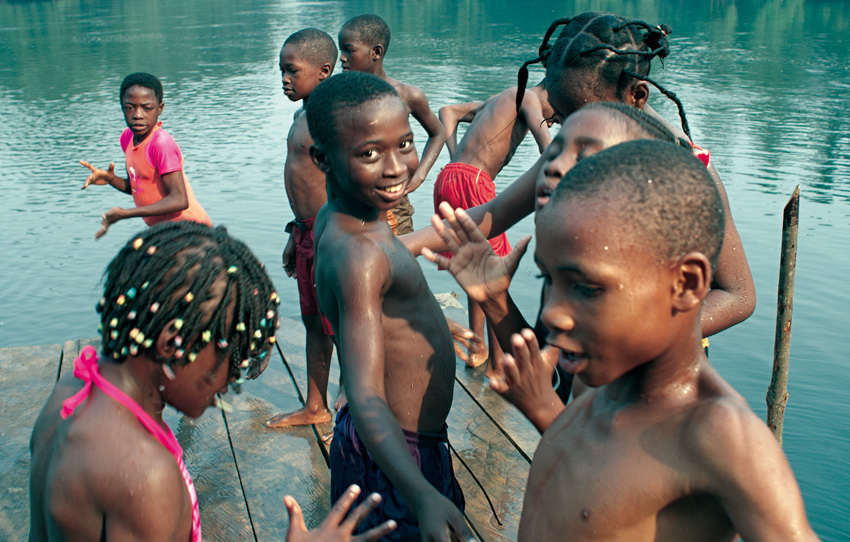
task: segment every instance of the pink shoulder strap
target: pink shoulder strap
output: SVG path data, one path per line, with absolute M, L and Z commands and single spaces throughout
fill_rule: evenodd
M 60 413 L 63 418 L 68 418 L 79 405 L 83 403 L 90 393 L 92 383 L 113 399 L 128 408 L 137 418 L 142 425 L 174 456 L 190 495 L 190 499 L 192 506 L 192 542 L 202 542 L 199 509 L 196 491 L 191 477 L 183 460 L 183 450 L 170 429 L 159 424 L 132 399 L 102 376 L 98 369 L 98 357 L 96 349 L 91 346 L 86 346 L 81 350 L 80 354 L 74 361 L 74 376 L 85 382 L 83 388 L 78 392 L 64 401 L 62 409 Z

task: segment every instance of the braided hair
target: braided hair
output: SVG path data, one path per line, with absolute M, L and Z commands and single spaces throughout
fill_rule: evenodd
M 168 365 L 184 365 L 193 361 L 201 349 L 211 342 L 229 360 L 231 375 L 241 384 L 241 370 L 248 369 L 248 379 L 257 377 L 267 365 L 266 359 L 279 323 L 277 308 L 279 297 L 262 265 L 244 243 L 232 238 L 223 226 L 214 228 L 190 221 L 161 222 L 135 235 L 119 252 L 106 268 L 104 294 L 96 306 L 101 318 L 100 330 L 104 354 L 119 363 L 153 348 L 157 337 L 170 321 L 179 334 L 173 339 L 177 354 L 171 359 L 161 359 L 155 354 L 151 357 Z M 217 294 L 223 282 L 223 294 Z M 232 305 L 232 319 L 227 320 Z
M 669 44 L 666 36 L 673 31 L 666 25 L 655 26 L 639 20 L 631 20 L 608 13 L 586 12 L 575 17 L 558 19 L 550 25 L 539 48 L 537 57 L 523 64 L 518 75 L 517 110 L 521 104 L 528 78 L 528 66 L 540 61 L 546 69 L 546 82 L 552 85 L 564 68 L 574 68 L 582 70 L 615 90 L 618 97 L 636 79 L 650 83 L 677 105 L 683 129 L 690 139 L 690 132 L 682 103 L 676 95 L 649 78 L 651 60 L 657 57 L 663 59 L 669 54 Z M 549 40 L 556 29 L 563 24 L 564 28 L 554 44 L 550 45 Z

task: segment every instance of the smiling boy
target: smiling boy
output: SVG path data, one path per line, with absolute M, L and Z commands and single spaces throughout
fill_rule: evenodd
M 366 493 L 378 491 L 383 501 L 361 529 L 391 517 L 399 524 L 391 539 L 467 540 L 472 538 L 462 514 L 464 499 L 453 473 L 445 421 L 452 402 L 455 366 L 454 347 L 446 321 L 414 257 L 393 234 L 386 221 L 386 212 L 401 198 L 416 172 L 418 161 L 405 105 L 391 85 L 372 75 L 353 72 L 332 77 L 315 89 L 307 108 L 308 123 L 315 143 L 310 149 L 316 163 L 326 174 L 328 191 L 327 220 L 318 232 L 316 277 L 321 308 L 331 322 L 337 339 L 348 404 L 338 412 L 330 453 L 331 493 L 333 500 L 355 479 Z
M 285 227 L 290 236 L 282 254 L 282 263 L 287 275 L 297 280 L 302 319 L 306 332 L 306 357 L 308 380 L 306 404 L 302 409 L 276 415 L 266 422 L 267 427 L 278 428 L 291 426 L 326 423 L 332 421 L 327 401 L 327 391 L 330 365 L 333 351 L 332 330 L 329 322 L 320 314 L 314 279 L 314 250 L 313 227 L 317 213 L 327 199 L 324 173 L 311 161 L 309 149 L 313 142 L 308 129 L 305 109 L 309 98 L 316 86 L 332 74 L 337 55 L 337 50 L 332 38 L 322 30 L 307 28 L 293 34 L 286 39 L 280 52 L 280 70 L 284 95 L 292 102 L 302 101 L 303 106 L 295 114 L 287 138 L 287 152 L 284 173 L 284 182 L 289 203 L 295 219 Z
M 559 348 L 561 367 L 592 388 L 568 405 L 544 433 L 531 467 L 519 532 L 519 540 L 695 541 L 774 540 L 818 540 L 807 522 L 799 490 L 784 455 L 767 427 L 711 366 L 701 346 L 700 314 L 724 236 L 724 212 L 718 191 L 704 165 L 687 150 L 659 141 L 632 141 L 604 150 L 578 163 L 565 177 L 537 218 L 537 245 L 535 259 L 550 293 L 542 311 L 550 348 Z M 514 357 L 526 359 L 539 354 L 533 332 L 513 336 Z
M 446 138 L 446 131 L 440 120 L 430 108 L 426 95 L 421 89 L 413 85 L 405 84 L 388 76 L 384 70 L 383 61 L 389 45 L 391 36 L 389 28 L 384 20 L 373 14 L 364 14 L 352 18 L 345 23 L 339 33 L 340 60 L 344 71 L 355 71 L 367 73 L 380 77 L 394 88 L 405 104 L 411 114 L 420 124 L 426 132 L 428 136 L 419 165 L 405 192 L 390 212 L 389 219 L 395 233 L 399 235 L 413 232 L 412 217 L 414 210 L 407 196 L 421 185 L 436 161 Z

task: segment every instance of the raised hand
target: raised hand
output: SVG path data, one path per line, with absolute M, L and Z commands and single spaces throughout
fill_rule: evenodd
M 352 533 L 362 520 L 371 512 L 381 499 L 379 494 L 374 493 L 368 497 L 346 517 L 347 513 L 360 491 L 358 486 L 352 485 L 334 505 L 326 518 L 318 528 L 312 531 L 307 530 L 300 507 L 293 497 L 289 496 L 283 497 L 289 515 L 290 525 L 286 538 L 286 542 L 321 542 L 374 541 L 378 540 L 396 528 L 395 521 L 389 520 L 374 528 L 358 536 L 352 536 Z
M 537 338 L 532 330 L 526 328 L 511 337 L 511 345 L 513 354 L 505 353 L 501 360 L 501 370 L 498 375 L 490 380 L 491 388 L 517 407 L 535 426 L 542 433 L 562 410 L 564 406 L 551 384 L 558 357 L 558 349 L 547 345 L 541 352 L 538 346 Z
M 422 248 L 422 255 L 429 260 L 449 270 L 470 298 L 480 304 L 506 294 L 511 280 L 526 249 L 530 240 L 530 236 L 523 237 L 509 254 L 502 258 L 497 255 L 479 228 L 466 212 L 461 209 L 453 210 L 448 203 L 442 202 L 438 210 L 448 222 L 448 228 L 437 214 L 432 217 L 432 224 L 449 249 L 453 254 L 453 258 L 447 258 L 426 248 Z
M 427 499 L 424 504 L 424 508 L 416 512 L 423 542 L 447 542 L 451 541 L 470 542 L 476 541 L 462 514 L 452 502 L 442 495 L 438 495 Z
M 89 163 L 85 161 L 80 160 L 79 163 L 90 170 L 91 174 L 86 179 L 84 184 L 80 189 L 85 189 L 92 184 L 99 185 L 105 185 L 109 184 L 109 181 L 115 177 L 114 172 L 115 167 L 114 162 L 110 163 L 107 170 L 98 169 Z

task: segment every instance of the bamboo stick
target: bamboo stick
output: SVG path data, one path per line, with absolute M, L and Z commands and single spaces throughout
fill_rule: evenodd
M 783 211 L 782 243 L 781 250 L 773 367 L 771 381 L 766 395 L 767 408 L 767 423 L 781 446 L 782 440 L 784 414 L 788 397 L 787 386 L 793 301 L 795 277 L 798 227 L 800 186 L 798 184 Z

